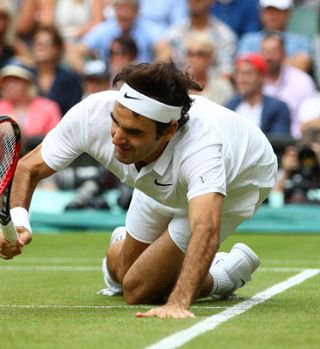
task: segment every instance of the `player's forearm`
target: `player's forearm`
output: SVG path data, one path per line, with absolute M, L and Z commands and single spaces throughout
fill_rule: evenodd
M 218 231 L 210 229 L 203 230 L 199 229 L 198 231 L 193 231 L 183 265 L 182 270 L 175 287 L 168 299 L 168 304 L 177 304 L 186 309 L 188 309 L 200 291 L 200 289 L 207 274 L 214 256 L 219 246 L 219 236 Z
M 16 170 L 12 187 L 10 201 L 10 207 L 22 207 L 28 209 L 30 205 L 32 196 L 36 186 L 39 180 L 26 168 L 21 164 L 19 163 Z
M 39 181 L 53 174 L 55 171 L 48 167 L 42 158 L 41 153 L 41 145 L 36 147 L 36 148 L 19 160 L 15 174 L 11 193 L 10 202 L 10 207 L 22 207 L 28 209 L 30 205 L 31 199 L 34 191 Z

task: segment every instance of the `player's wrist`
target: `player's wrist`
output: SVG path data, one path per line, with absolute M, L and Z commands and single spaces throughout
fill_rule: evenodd
M 188 309 L 191 305 L 192 303 L 192 299 L 181 295 L 179 296 L 173 291 L 169 297 L 166 304 L 169 305 L 173 306 L 177 306 L 184 309 Z
M 28 230 L 31 234 L 32 232 L 32 231 L 29 218 L 29 214 L 27 210 L 25 208 L 21 207 L 15 207 L 10 210 L 10 212 L 11 218 L 14 225 L 15 226 L 21 226 Z

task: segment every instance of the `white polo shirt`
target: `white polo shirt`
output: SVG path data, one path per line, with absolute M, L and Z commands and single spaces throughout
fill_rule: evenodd
M 120 162 L 114 157 L 114 145 L 112 144 L 111 129 L 112 120 L 110 114 L 114 107 L 118 91 L 107 91 L 91 95 L 73 107 L 55 128 L 48 133 L 43 142 L 41 152 L 45 163 L 51 168 L 57 171 L 66 167 L 84 151 L 100 162 L 123 182 L 132 187 L 136 188 L 163 205 L 178 209 L 187 210 L 189 199 L 206 193 L 219 192 L 225 196 L 223 212 L 242 210 L 238 205 L 239 200 L 242 196 L 247 206 L 254 206 L 258 200 L 258 197 L 247 199 L 253 202 L 246 202 L 246 193 L 252 186 L 256 188 L 269 188 L 273 186 L 276 169 L 276 157 L 269 142 L 259 128 L 232 111 L 199 96 L 191 96 L 195 100 L 189 112 L 190 118 L 185 128 L 178 131 L 157 160 L 144 167 L 138 172 L 133 164 L 127 165 Z

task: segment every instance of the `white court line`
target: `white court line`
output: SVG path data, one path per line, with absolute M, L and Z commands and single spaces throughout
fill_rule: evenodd
M 290 272 L 297 273 L 306 270 L 306 266 L 305 268 L 296 268 L 272 267 L 261 267 L 257 270 L 260 272 L 275 272 L 286 273 Z M 312 269 L 314 269 L 313 267 Z
M 101 271 L 101 267 L 95 266 L 0 266 L 0 271 L 2 270 L 7 271 L 5 270 L 16 271 Z
M 22 263 L 44 263 L 42 262 L 49 263 L 64 263 L 66 262 L 70 263 L 72 262 L 76 264 L 77 263 L 92 262 L 98 262 L 102 261 L 102 257 L 100 258 L 80 257 L 21 257 L 17 256 L 13 261 L 13 262 Z
M 290 288 L 301 283 L 310 278 L 320 273 L 320 269 L 306 269 L 300 273 L 259 293 L 255 295 L 248 300 L 231 307 L 220 313 L 214 315 L 185 330 L 176 333 L 170 336 L 165 338 L 154 344 L 143 349 L 174 349 L 180 347 L 194 338 L 217 327 L 219 325 L 236 316 L 241 314 L 259 304 L 264 302 L 274 296 L 285 291 Z
M 273 259 L 263 259 L 263 263 L 268 265 L 269 264 L 277 264 L 282 265 L 286 264 L 293 265 L 298 265 L 296 264 L 304 265 L 308 264 L 309 265 L 320 265 L 319 260 L 311 259 L 285 259 L 281 260 Z
M 43 304 L 20 304 L 22 305 L 16 304 L 0 304 L 0 308 L 7 308 L 30 309 L 130 309 L 150 309 L 154 306 L 140 305 L 111 305 L 107 306 L 81 305 L 57 305 L 53 304 L 49 305 Z M 191 309 L 208 309 L 212 310 L 219 309 L 227 309 L 227 306 L 192 306 Z
M 0 265 L 0 270 L 9 271 L 100 271 L 102 267 L 94 266 L 76 266 L 78 265 L 72 266 L 44 266 L 46 265 L 40 266 L 29 266 L 7 265 Z M 261 267 L 257 270 L 260 272 L 294 272 L 294 273 L 302 271 L 307 268 L 293 268 L 273 267 L 269 268 L 265 267 Z

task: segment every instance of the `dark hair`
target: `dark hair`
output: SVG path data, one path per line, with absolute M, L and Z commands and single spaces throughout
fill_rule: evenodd
M 39 33 L 43 32 L 47 33 L 51 35 L 53 44 L 58 47 L 59 51 L 61 51 L 61 53 L 64 49 L 64 44 L 65 46 L 64 40 L 57 27 L 53 25 L 42 25 L 37 27 L 33 34 L 33 37 Z
M 272 31 L 267 31 L 265 35 L 263 37 L 263 41 L 268 40 L 266 39 L 272 38 L 277 39 L 280 43 L 283 48 L 285 45 L 285 40 L 283 32 L 282 32 L 278 30 L 274 30 Z
M 188 92 L 190 90 L 196 90 L 201 91 L 202 89 L 198 84 L 191 79 L 188 73 L 178 70 L 174 63 L 165 63 L 161 62 L 151 64 L 147 63 L 133 64 L 128 65 L 121 70 L 121 72 L 116 75 L 113 81 L 113 86 L 116 86 L 120 82 L 124 82 L 137 91 L 151 98 L 168 105 L 182 107 L 181 117 L 178 121 L 180 129 L 185 125 L 189 118 L 188 112 L 192 104 L 193 100 L 189 97 Z M 163 123 L 155 121 L 157 125 L 157 136 L 160 137 L 170 125 L 172 123 Z
M 137 45 L 135 41 L 131 36 L 127 35 L 121 35 L 113 40 L 110 46 L 110 55 L 112 51 L 112 44 L 115 43 L 119 44 L 121 47 L 121 53 L 124 54 L 131 55 L 133 58 L 134 59 L 136 58 L 138 53 L 138 49 Z

